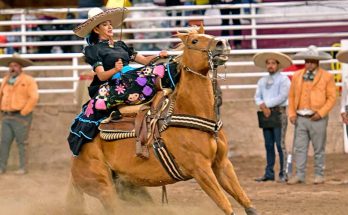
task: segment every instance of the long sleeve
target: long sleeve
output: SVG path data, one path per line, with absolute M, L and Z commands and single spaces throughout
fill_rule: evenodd
M 324 105 L 322 106 L 318 112 L 321 117 L 323 117 L 327 115 L 330 110 L 334 107 L 336 100 L 336 88 L 334 80 L 333 75 L 330 74 L 330 77 L 326 87 L 326 94 L 325 92 L 326 101 Z
M 284 77 L 281 81 L 280 86 L 279 93 L 277 96 L 269 98 L 270 99 L 265 100 L 265 105 L 268 107 L 273 107 L 278 106 L 285 102 L 288 98 L 289 91 L 290 85 L 290 80 L 286 77 Z
M 346 112 L 346 108 L 345 107 L 347 104 L 347 85 L 348 83 L 344 82 L 343 83 L 342 89 L 341 104 L 341 108 L 340 112 L 342 113 Z
M 262 91 L 261 87 L 262 79 L 260 79 L 257 84 L 257 87 L 254 98 L 256 105 L 258 105 L 258 106 L 263 103 L 264 103 L 262 95 L 262 94 L 261 90 Z
M 28 95 L 28 99 L 25 105 L 21 111 L 22 116 L 23 115 L 26 115 L 33 111 L 33 110 L 37 103 L 39 98 L 38 91 L 38 86 L 35 80 L 34 79 L 30 77 L 28 80 L 29 83 L 28 84 L 27 91 Z
M 288 109 L 289 117 L 297 116 L 296 115 L 295 98 L 295 91 L 296 85 L 295 87 L 297 80 L 296 75 L 294 75 L 291 83 L 290 86 L 289 94 L 288 99 L 289 104 L 288 105 Z

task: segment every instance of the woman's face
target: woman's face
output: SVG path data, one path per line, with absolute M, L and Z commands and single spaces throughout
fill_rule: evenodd
M 109 20 L 105 21 L 100 24 L 96 27 L 95 26 L 94 30 L 98 35 L 99 33 L 99 38 L 102 39 L 108 39 L 113 36 L 113 28 L 111 24 L 111 22 L 112 21 Z

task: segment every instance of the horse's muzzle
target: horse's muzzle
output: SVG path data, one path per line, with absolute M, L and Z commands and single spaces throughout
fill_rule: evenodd
M 216 43 L 215 48 L 212 52 L 213 58 L 213 63 L 216 65 L 221 65 L 226 64 L 224 63 L 228 61 L 228 56 L 226 55 L 229 55 L 231 50 L 229 43 L 225 40 L 223 39 L 219 39 L 221 40 L 216 40 Z

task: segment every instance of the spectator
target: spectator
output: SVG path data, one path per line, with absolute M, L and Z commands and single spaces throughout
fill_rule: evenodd
M 209 0 L 195 0 L 195 5 L 206 5 L 210 3 Z M 197 15 L 204 15 L 206 10 L 204 9 L 200 9 L 202 10 L 194 10 L 192 13 L 192 14 Z
M 52 46 L 39 46 L 38 51 L 38 53 L 62 53 L 63 51 L 61 47 L 59 46 L 54 46 L 50 45 Z M 59 30 L 59 25 L 55 24 L 56 25 L 50 24 L 43 24 L 38 26 L 38 29 L 42 31 L 48 31 Z M 59 40 L 59 36 L 53 35 L 41 35 L 39 41 L 50 41 L 52 42 L 57 41 Z M 39 17 L 40 20 L 54 20 L 58 18 L 50 14 L 41 14 Z
M 127 0 L 108 0 L 106 6 L 104 7 L 109 8 L 124 7 L 131 7 L 132 5 L 131 1 Z
M 269 75 L 261 78 L 258 82 L 258 84 L 255 96 L 255 101 L 263 113 L 265 118 L 270 118 L 272 113 L 278 113 L 276 120 L 280 121 L 279 126 L 273 125 L 272 126 L 263 128 L 263 134 L 265 143 L 267 163 L 264 174 L 261 178 L 256 178 L 255 181 L 261 182 L 270 181 L 274 181 L 275 177 L 274 173 L 275 155 L 275 149 L 274 144 L 276 144 L 279 157 L 280 168 L 279 173 L 279 182 L 287 182 L 287 176 L 285 172 L 286 164 L 286 158 L 285 137 L 287 126 L 287 119 L 286 108 L 288 104 L 287 98 L 290 86 L 290 81 L 288 77 L 280 73 L 280 69 L 290 66 L 292 63 L 291 59 L 285 54 L 274 52 L 263 52 L 255 55 L 253 59 L 255 66 L 267 69 Z
M 28 136 L 32 118 L 32 112 L 38 101 L 38 88 L 37 84 L 33 78 L 22 71 L 22 68 L 34 64 L 29 60 L 24 59 L 14 54 L 13 57 L 0 58 L 0 66 L 9 66 L 9 73 L 3 79 L 0 89 L 0 108 L 2 115 L 1 145 L 0 164 L 0 174 L 5 173 L 11 145 L 14 139 L 16 139 L 19 155 L 19 169 L 15 172 L 18 174 L 23 174 L 27 173 L 27 158 L 26 149 L 28 146 Z
M 314 151 L 315 173 L 314 184 L 324 184 L 325 150 L 326 140 L 326 136 L 328 121 L 328 114 L 335 104 L 336 96 L 336 89 L 333 75 L 319 67 L 319 61 L 331 59 L 331 55 L 317 50 L 316 46 L 309 46 L 307 50 L 298 53 L 292 58 L 298 60 L 305 60 L 305 68 L 296 72 L 293 77 L 289 94 L 289 114 L 290 122 L 295 125 L 293 148 L 293 152 L 296 163 L 296 175 L 288 181 L 288 184 L 304 183 L 305 181 L 307 154 L 310 140 L 312 143 Z
M 347 81 L 343 81 L 342 91 L 341 104 L 341 112 L 340 110 L 342 121 L 346 126 L 346 134 L 348 138 L 348 90 Z M 340 51 L 336 56 L 339 62 L 344 63 L 348 63 L 348 51 L 346 50 L 342 51 Z
M 236 15 L 240 15 L 240 8 L 227 8 L 219 10 L 221 11 L 221 15 L 230 15 L 228 14 Z M 240 4 L 241 2 L 241 0 L 220 0 L 221 2 L 219 3 L 228 5 L 229 4 Z M 237 39 L 236 38 L 233 42 L 234 46 L 235 49 L 239 49 L 242 47 L 241 44 L 241 40 Z M 241 24 L 240 19 L 236 18 L 237 19 L 232 19 L 233 25 L 239 27 Z M 222 19 L 222 25 L 225 26 L 230 26 L 230 19 Z M 222 30 L 221 35 L 222 36 L 228 36 L 230 35 L 230 31 L 228 30 Z M 241 30 L 233 30 L 233 34 L 234 36 L 238 36 L 242 35 L 242 34 Z
M 7 36 L 7 42 L 9 43 L 22 42 L 21 37 L 22 36 Z M 10 54 L 17 53 L 21 52 L 20 47 L 18 46 L 7 47 L 7 53 Z M 37 29 L 37 25 L 35 24 L 27 24 L 26 27 L 26 31 L 36 31 Z M 35 15 L 31 14 L 27 14 L 26 13 L 25 18 L 27 21 L 36 20 L 37 18 Z M 17 32 L 21 31 L 21 26 L 18 24 L 14 25 L 11 25 L 11 30 L 15 32 Z M 39 37 L 35 36 L 27 36 L 26 38 L 27 42 L 37 41 Z M 11 17 L 11 21 L 18 21 L 21 19 L 21 15 L 20 14 L 16 14 Z M 37 51 L 35 46 L 33 47 L 28 47 L 27 53 L 34 53 Z
M 177 6 L 181 5 L 181 1 L 179 0 L 165 0 L 165 5 L 168 7 L 173 6 Z M 167 15 L 170 16 L 174 15 L 173 13 L 175 12 L 171 10 L 167 10 Z M 178 16 L 180 16 L 183 14 L 181 13 L 183 12 L 180 11 L 176 12 L 177 17 Z M 180 26 L 180 20 L 177 20 L 176 22 L 175 20 L 176 26 Z
M 62 45 L 63 46 L 55 45 L 53 46 L 51 45 L 47 46 L 39 46 L 38 51 L 38 53 L 64 53 L 79 52 L 82 50 L 82 46 Z M 52 41 L 50 42 L 59 41 L 67 41 L 76 40 L 77 38 L 73 35 L 41 35 L 39 40 L 42 41 Z M 69 30 L 73 28 L 75 26 L 72 24 L 52 24 L 46 25 L 48 24 L 43 24 L 38 26 L 38 29 L 45 31 L 65 30 Z M 41 14 L 39 17 L 40 20 L 54 20 L 58 19 L 57 17 L 52 14 Z M 66 19 L 75 19 L 75 14 L 68 12 L 66 15 Z
M 7 42 L 7 38 L 4 36 L 0 35 L 0 44 L 6 44 Z M 0 48 L 0 54 L 5 54 L 7 50 L 7 48 Z
M 242 0 L 242 3 L 245 4 L 253 4 L 262 2 L 262 0 Z M 251 13 L 251 9 L 249 8 L 244 8 L 244 13 L 246 14 L 250 14 Z M 257 14 L 257 11 L 256 12 Z
M 131 22 L 130 28 L 143 29 L 150 29 L 155 27 L 160 28 L 168 28 L 170 24 L 167 20 L 162 20 L 161 17 L 165 17 L 166 13 L 163 11 L 158 11 L 155 10 L 151 11 L 135 11 L 128 15 L 132 18 L 141 19 L 144 17 L 158 17 L 158 19 L 153 21 L 149 21 L 143 22 L 140 21 L 136 22 Z M 170 42 L 156 42 L 158 43 L 152 42 L 154 43 L 134 43 L 133 47 L 137 50 L 144 50 L 148 51 L 153 50 L 153 51 L 158 50 L 162 50 L 170 48 Z M 168 38 L 171 36 L 171 32 L 147 32 L 137 32 L 133 34 L 135 40 L 142 39 L 149 39 Z M 134 6 L 145 7 L 149 7 L 156 6 L 152 3 L 136 3 L 133 1 Z M 142 2 L 149 0 L 141 0 Z
M 104 1 L 102 0 L 78 0 L 78 7 L 81 8 L 89 8 L 96 7 L 100 8 L 104 6 Z M 82 12 L 79 13 L 79 18 L 82 19 L 87 19 L 88 17 L 88 12 L 86 11 Z

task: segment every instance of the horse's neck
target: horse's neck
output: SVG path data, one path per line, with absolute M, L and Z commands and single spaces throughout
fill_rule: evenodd
M 177 87 L 176 92 L 176 100 L 174 112 L 177 114 L 185 114 L 197 116 L 207 118 L 215 121 L 214 107 L 213 109 L 214 103 L 214 98 L 212 86 L 211 82 L 208 78 L 204 78 L 198 75 L 182 70 L 181 73 L 180 81 Z

